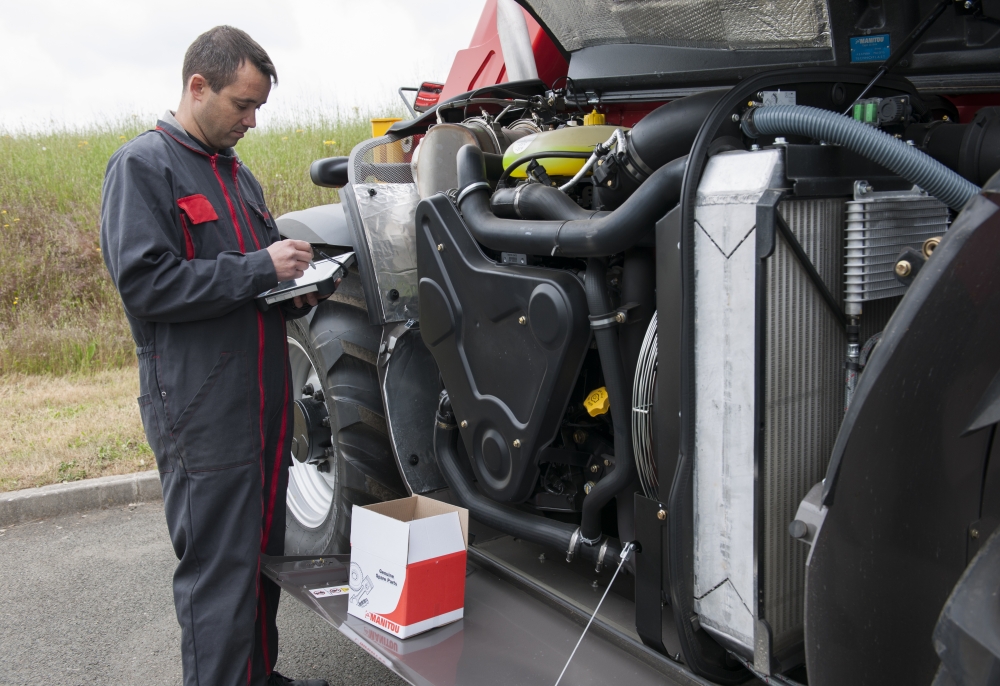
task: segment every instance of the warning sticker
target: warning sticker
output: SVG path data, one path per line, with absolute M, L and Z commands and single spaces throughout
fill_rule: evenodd
M 342 586 L 337 586 L 315 589 L 311 589 L 310 592 L 314 597 L 319 598 L 329 597 L 347 594 L 350 592 L 350 588 L 347 584 Z
M 851 63 L 857 63 L 883 61 L 889 58 L 891 50 L 889 33 L 876 35 L 850 37 L 850 43 Z

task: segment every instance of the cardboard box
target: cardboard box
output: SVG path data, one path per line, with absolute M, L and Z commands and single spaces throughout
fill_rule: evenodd
M 400 638 L 405 638 L 463 618 L 468 530 L 468 510 L 421 496 L 413 497 L 361 507 L 354 505 L 352 520 L 349 613 Z

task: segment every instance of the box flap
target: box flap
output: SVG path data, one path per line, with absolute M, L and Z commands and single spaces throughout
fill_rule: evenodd
M 407 563 L 409 543 L 409 524 L 374 511 L 368 507 L 360 507 L 355 505 L 352 511 L 351 534 L 351 546 L 378 556 L 395 564 L 403 565 Z
M 467 509 L 444 502 L 422 496 L 413 496 L 416 501 L 413 519 L 417 519 L 435 516 L 449 512 L 458 512 L 464 545 L 467 546 L 468 542 L 468 511 Z
M 407 565 L 466 550 L 458 512 L 453 511 L 438 515 L 415 520 L 409 524 L 410 529 Z
M 365 506 L 362 508 L 397 520 L 403 522 L 408 522 L 415 518 L 415 510 L 417 506 L 419 496 L 410 496 L 412 497 L 398 499 Z

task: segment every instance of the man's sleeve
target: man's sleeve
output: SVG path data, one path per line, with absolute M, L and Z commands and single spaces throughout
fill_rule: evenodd
M 220 317 L 245 304 L 257 294 L 275 286 L 277 278 L 269 253 L 263 250 L 244 255 L 236 251 L 220 253 L 216 259 L 184 259 L 183 236 L 174 215 L 175 197 L 164 172 L 137 155 L 127 151 L 109 164 L 102 194 L 101 233 L 104 258 L 127 312 L 134 317 L 148 321 L 174 323 Z

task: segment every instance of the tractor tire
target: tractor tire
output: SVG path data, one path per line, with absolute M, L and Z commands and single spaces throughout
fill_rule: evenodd
M 285 555 L 341 554 L 349 552 L 352 508 L 402 496 L 361 472 L 351 461 L 370 464 L 393 460 L 376 364 L 381 329 L 370 324 L 358 274 L 352 269 L 332 297 L 317 306 L 313 316 L 288 321 L 287 328 L 293 397 L 302 398 L 309 384 L 314 391 L 322 390 L 330 421 L 332 456 L 319 466 L 291 460 L 286 505 Z

